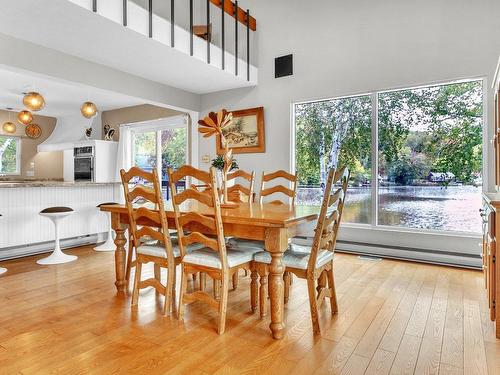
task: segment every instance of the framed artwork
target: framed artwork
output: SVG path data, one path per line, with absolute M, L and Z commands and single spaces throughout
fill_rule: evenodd
M 233 124 L 223 129 L 223 133 L 233 154 L 250 153 L 265 153 L 265 137 L 264 114 L 264 108 L 261 107 L 242 110 L 232 111 L 233 116 Z M 223 152 L 220 136 L 218 136 L 216 141 L 218 154 L 222 154 Z

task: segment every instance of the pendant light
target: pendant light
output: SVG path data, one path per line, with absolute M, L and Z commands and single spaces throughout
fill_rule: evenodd
M 30 124 L 33 120 L 33 116 L 31 112 L 27 110 L 24 110 L 20 111 L 17 117 L 19 123 L 26 125 Z
M 23 103 L 25 107 L 32 111 L 38 111 L 42 109 L 44 107 L 45 103 L 43 96 L 38 93 L 33 91 L 34 92 L 30 92 L 26 93 L 23 99 Z
M 9 120 L 3 124 L 2 128 L 5 133 L 11 134 L 15 133 L 17 128 L 15 124 L 14 123 L 10 121 L 10 109 L 9 111 Z
M 15 124 L 13 122 L 9 121 L 8 121 L 4 123 L 2 127 L 3 131 L 9 134 L 11 134 L 15 133 L 17 128 Z
M 89 101 L 85 102 L 84 102 L 81 107 L 81 114 L 85 117 L 90 119 L 91 118 L 96 115 L 97 111 L 97 108 L 95 104 Z

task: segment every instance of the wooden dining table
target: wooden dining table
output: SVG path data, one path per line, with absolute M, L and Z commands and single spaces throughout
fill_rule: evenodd
M 228 208 L 222 208 L 221 213 L 224 230 L 224 235 L 253 240 L 260 240 L 264 242 L 265 250 L 270 253 L 272 259 L 269 268 L 269 288 L 271 311 L 271 319 L 270 328 L 275 339 L 283 338 L 285 328 L 284 319 L 284 289 L 283 276 L 285 268 L 282 261 L 283 254 L 288 248 L 289 239 L 297 235 L 303 226 L 317 218 L 319 207 L 279 205 L 272 203 L 246 203 Z M 127 282 L 125 278 L 126 251 L 125 246 L 127 241 L 125 235 L 129 221 L 128 212 L 125 205 L 103 205 L 99 209 L 111 213 L 112 221 L 112 227 L 116 234 L 115 240 L 116 248 L 115 255 L 116 287 L 119 293 L 125 293 Z M 188 202 L 181 206 L 182 211 L 195 211 L 206 215 L 210 214 L 213 210 L 197 202 Z M 174 212 L 171 203 L 166 200 L 165 207 L 169 228 L 175 229 Z M 154 226 L 153 222 L 142 221 L 137 224 Z M 196 230 L 200 232 L 199 226 Z

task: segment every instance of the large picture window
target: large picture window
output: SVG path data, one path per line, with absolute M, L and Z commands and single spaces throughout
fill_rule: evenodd
M 371 164 L 371 115 L 372 111 L 371 97 L 369 95 L 298 104 L 295 107 L 296 143 L 296 166 L 299 178 L 298 201 L 302 204 L 317 205 L 321 204 L 323 190 L 328 168 L 335 165 L 347 165 L 351 171 L 351 184 L 344 217 L 344 221 L 359 223 L 371 223 L 372 219 Z
M 20 138 L 0 135 L 0 175 L 19 175 L 21 172 L 21 156 L 20 158 L 21 150 L 21 143 Z
M 298 200 L 302 204 L 319 204 L 326 171 L 330 166 L 347 166 L 352 171 L 344 217 L 345 222 L 426 230 L 480 233 L 481 223 L 478 213 L 481 202 L 482 167 L 483 90 L 481 81 L 469 81 L 393 91 L 372 93 L 368 95 L 295 104 L 294 108 L 296 140 L 295 159 L 299 182 Z

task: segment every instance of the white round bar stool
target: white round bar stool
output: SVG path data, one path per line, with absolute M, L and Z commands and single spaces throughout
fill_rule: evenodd
M 114 251 L 116 250 L 116 246 L 114 242 L 113 235 L 113 231 L 111 225 L 111 213 L 109 212 L 103 212 L 107 215 L 108 219 L 108 233 L 107 240 L 102 244 L 94 248 L 95 251 Z M 97 206 L 98 209 L 102 206 L 107 205 L 116 205 L 119 203 L 112 202 L 108 202 L 106 203 L 102 203 Z
M 50 207 L 40 211 L 39 215 L 46 217 L 51 220 L 54 224 L 55 232 L 55 246 L 54 250 L 50 256 L 41 259 L 36 262 L 39 264 L 44 265 L 59 264 L 73 261 L 77 259 L 77 256 L 63 253 L 60 247 L 59 228 L 59 222 L 66 217 L 74 213 L 73 209 L 66 207 Z
M 1 267 L 0 267 L 0 275 L 8 271 L 6 270 L 8 269 Z M 1 217 L 4 215 L 0 214 L 0 218 Z

